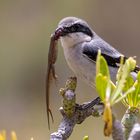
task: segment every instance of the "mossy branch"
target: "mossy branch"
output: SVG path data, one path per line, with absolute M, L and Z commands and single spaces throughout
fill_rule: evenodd
M 57 132 L 52 133 L 50 139 L 53 140 L 64 140 L 68 139 L 71 134 L 72 134 L 74 126 L 77 124 L 81 124 L 87 117 L 92 116 L 97 117 L 102 115 L 103 111 L 103 104 L 100 104 L 100 98 L 98 97 L 92 101 L 85 103 L 81 104 L 83 105 L 76 104 L 76 95 L 74 91 L 75 91 L 76 85 L 76 78 L 74 77 L 70 77 L 67 81 L 65 86 L 66 87 L 62 89 L 61 87 L 60 92 L 61 96 L 62 94 L 63 100 L 63 107 L 60 108 L 60 111 L 63 117 L 62 121 L 61 121 L 59 126 Z

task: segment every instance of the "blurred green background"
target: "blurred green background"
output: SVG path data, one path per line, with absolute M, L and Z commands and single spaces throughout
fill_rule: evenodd
M 50 131 L 48 131 L 47 122 L 45 98 L 45 77 L 47 65 L 47 58 L 50 36 L 57 26 L 58 22 L 63 18 L 67 16 L 74 16 L 79 17 L 87 21 L 91 26 L 95 32 L 112 45 L 127 56 L 137 56 L 138 65 L 140 61 L 139 53 L 140 49 L 140 1 L 133 0 L 119 0 L 115 1 L 109 0 L 87 0 L 83 1 L 79 0 L 34 0 L 0 0 L 0 130 L 6 129 L 9 134 L 9 130 L 15 130 L 19 140 L 28 140 L 33 136 L 35 140 L 49 140 L 50 133 L 56 131 L 57 128 L 61 119 L 61 116 L 58 110 L 61 103 L 61 99 L 58 94 L 59 88 L 64 86 L 67 77 L 74 75 L 69 69 L 65 61 L 62 48 L 59 43 L 59 54 L 56 66 L 57 74 L 59 77 L 57 86 L 52 86 L 51 99 L 51 105 L 54 115 L 55 122 L 52 126 Z M 76 126 L 70 140 L 82 139 L 84 135 L 89 135 L 90 139 L 103 140 L 107 140 L 103 135 L 102 131 L 103 129 L 103 125 L 102 118 L 98 118 L 98 119 L 90 117 L 81 125 Z M 80 103 L 90 100 L 98 95 L 95 92 L 80 81 L 78 81 L 77 96 L 77 102 Z M 115 112 L 118 118 L 121 118 L 125 110 L 120 104 L 115 107 Z

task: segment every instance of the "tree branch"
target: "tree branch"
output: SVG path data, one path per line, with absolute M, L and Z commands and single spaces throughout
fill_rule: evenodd
M 63 99 L 63 107 L 60 108 L 60 111 L 63 117 L 63 118 L 58 128 L 57 132 L 52 133 L 50 139 L 53 140 L 64 140 L 68 139 L 68 137 L 72 134 L 74 126 L 77 124 L 81 124 L 87 117 L 92 116 L 97 117 L 102 115 L 103 111 L 103 104 L 100 103 L 100 98 L 98 97 L 95 99 L 93 101 L 82 104 L 83 105 L 76 104 L 76 100 L 75 97 L 76 97 L 74 92 L 76 87 L 77 82 L 75 77 L 70 77 L 67 81 L 64 89 L 60 89 L 60 94 L 62 95 Z

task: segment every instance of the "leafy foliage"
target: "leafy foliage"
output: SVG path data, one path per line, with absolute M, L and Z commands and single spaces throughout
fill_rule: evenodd
M 138 74 L 137 79 L 135 82 L 131 75 L 131 72 L 135 69 L 136 63 L 136 61 L 131 57 L 126 60 L 124 64 L 124 60 L 123 56 L 122 56 L 120 64 L 120 67 L 117 73 L 116 79 L 117 79 L 115 84 L 111 81 L 110 76 L 109 69 L 106 61 L 102 55 L 101 57 L 101 51 L 99 50 L 96 63 L 96 89 L 105 106 L 103 117 L 105 124 L 104 132 L 105 136 L 109 136 L 111 134 L 112 130 L 112 120 L 113 122 L 112 116 L 112 112 L 111 107 L 115 104 L 121 101 L 123 101 L 124 104 L 131 107 L 139 107 L 140 103 L 140 71 Z

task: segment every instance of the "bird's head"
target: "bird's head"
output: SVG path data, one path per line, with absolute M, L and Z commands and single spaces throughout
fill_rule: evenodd
M 55 32 L 54 35 L 56 40 L 58 40 L 60 37 L 61 42 L 63 47 L 71 47 L 75 46 L 75 45 L 86 41 L 90 41 L 93 37 L 93 32 L 89 26 L 84 20 L 74 17 L 67 17 L 63 19 L 59 22 L 58 27 Z

